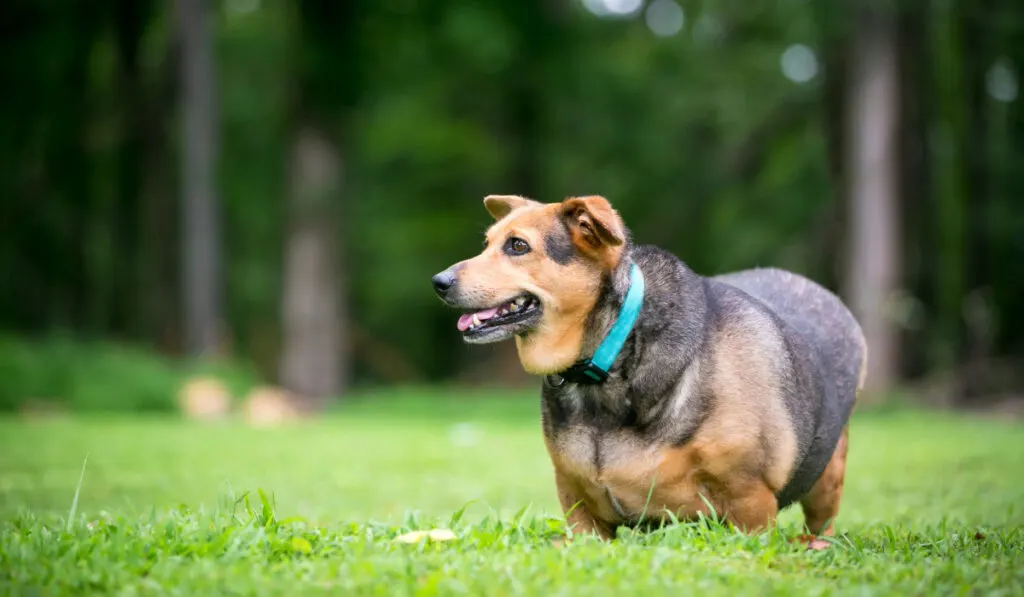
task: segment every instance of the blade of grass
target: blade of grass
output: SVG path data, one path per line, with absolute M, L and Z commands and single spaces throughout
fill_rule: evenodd
M 66 531 L 70 532 L 73 526 L 75 518 L 77 514 L 80 492 L 84 481 L 84 477 L 87 465 L 88 457 L 88 453 L 84 459 L 80 476 L 73 498 L 66 524 Z
M 642 524 L 645 519 L 653 494 L 655 488 L 656 476 L 652 480 L 651 484 L 646 501 L 638 521 L 637 524 Z

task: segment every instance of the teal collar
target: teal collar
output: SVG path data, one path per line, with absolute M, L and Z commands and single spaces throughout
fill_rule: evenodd
M 568 369 L 553 377 L 561 379 L 560 385 L 566 381 L 579 384 L 600 384 L 606 380 L 609 372 L 639 316 L 644 299 L 645 279 L 640 269 L 634 262 L 630 271 L 630 285 L 617 318 L 608 333 L 591 358 L 579 361 Z

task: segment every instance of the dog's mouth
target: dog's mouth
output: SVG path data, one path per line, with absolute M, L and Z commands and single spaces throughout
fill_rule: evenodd
M 457 326 L 466 341 L 475 343 L 494 342 L 506 339 L 516 334 L 529 330 L 539 321 L 542 310 L 541 301 L 531 294 L 525 293 L 494 307 L 464 314 L 460 316 Z

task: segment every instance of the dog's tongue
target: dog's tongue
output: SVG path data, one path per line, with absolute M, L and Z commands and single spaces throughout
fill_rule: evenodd
M 498 307 L 494 307 L 486 310 L 473 313 L 464 314 L 460 316 L 457 326 L 459 331 L 466 331 L 472 323 L 474 314 L 480 322 L 482 322 L 493 317 L 497 314 Z

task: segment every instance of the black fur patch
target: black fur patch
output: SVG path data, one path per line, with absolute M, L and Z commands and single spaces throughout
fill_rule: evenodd
M 559 223 L 555 228 L 547 233 L 544 239 L 545 249 L 549 257 L 555 262 L 560 265 L 567 265 L 576 255 L 576 251 L 568 231 L 563 223 Z
M 573 414 L 573 409 L 567 407 L 567 404 L 556 394 L 552 399 L 546 400 L 542 400 L 541 408 L 542 420 L 544 427 L 553 431 L 560 431 L 565 430 L 568 426 L 570 418 Z M 544 385 L 545 389 L 552 387 L 545 380 Z

